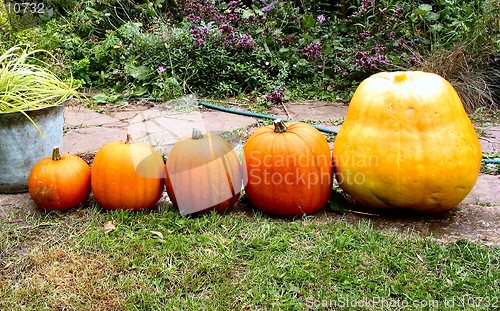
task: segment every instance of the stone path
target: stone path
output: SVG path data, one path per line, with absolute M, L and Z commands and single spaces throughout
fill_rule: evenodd
M 63 147 L 64 152 L 79 153 L 90 153 L 95 152 L 107 142 L 124 140 L 128 132 L 134 140 L 148 143 L 156 147 L 161 153 L 166 154 L 176 141 L 191 134 L 193 128 L 197 128 L 204 132 L 208 131 L 219 133 L 239 129 L 246 129 L 257 124 L 258 119 L 214 110 L 200 109 L 195 100 L 189 99 L 157 104 L 153 107 L 137 106 L 101 113 L 79 106 L 70 106 L 65 109 L 65 124 L 66 130 Z M 288 115 L 276 108 L 272 109 L 269 113 L 283 118 L 299 120 L 312 120 L 326 127 L 338 130 L 339 126 L 330 123 L 343 117 L 346 111 L 346 105 L 324 102 L 315 102 L 309 103 L 303 102 L 298 104 L 287 105 Z
M 480 137 L 481 147 L 482 145 L 483 152 L 491 153 L 496 152 L 500 152 L 500 126 L 492 126 L 494 127 L 482 128 L 478 128 L 484 133 L 482 137 Z
M 124 141 L 128 132 L 134 141 L 149 143 L 163 154 L 167 154 L 175 142 L 182 138 L 189 136 L 195 127 L 203 132 L 224 132 L 239 128 L 246 128 L 257 123 L 257 119 L 236 115 L 229 115 L 223 112 L 199 109 L 195 101 L 186 100 L 181 103 L 175 102 L 158 104 L 151 108 L 135 107 L 130 110 L 125 109 L 100 113 L 81 107 L 68 107 L 65 112 L 65 121 L 67 128 L 67 132 L 64 137 L 63 147 L 65 152 L 78 153 L 89 153 L 97 151 L 104 144 L 111 141 Z
M 79 154 L 93 154 L 106 143 L 113 141 L 124 141 L 128 132 L 134 140 L 146 142 L 156 147 L 161 153 L 166 154 L 177 140 L 190 135 L 193 128 L 197 128 L 203 131 L 224 132 L 237 132 L 232 141 L 238 149 L 257 125 L 258 119 L 211 110 L 200 109 L 193 98 L 186 97 L 175 101 L 155 104 L 137 104 L 109 109 L 105 109 L 102 113 L 80 106 L 68 106 L 65 111 L 65 131 L 63 151 Z M 467 198 L 452 212 L 438 215 L 414 215 L 404 211 L 386 213 L 369 216 L 352 213 L 342 217 L 349 221 L 356 222 L 363 218 L 370 218 L 375 227 L 403 230 L 413 229 L 425 235 L 431 235 L 446 241 L 460 239 L 478 240 L 489 244 L 500 245 L 500 176 L 481 174 L 474 188 Z M 289 103 L 284 107 L 274 107 L 269 113 L 285 118 L 311 121 L 333 129 L 340 128 L 334 121 L 344 117 L 347 109 L 345 105 L 326 102 Z M 0 195 L 0 217 L 12 217 L 12 210 L 20 210 L 37 212 L 27 193 L 14 195 Z M 481 140 L 484 152 L 500 152 L 500 126 L 481 129 L 485 136 Z M 336 213 L 324 210 L 316 215 L 318 221 L 341 217 Z M 353 210 L 364 211 L 360 207 L 352 206 Z M 374 215 L 378 212 L 368 211 Z

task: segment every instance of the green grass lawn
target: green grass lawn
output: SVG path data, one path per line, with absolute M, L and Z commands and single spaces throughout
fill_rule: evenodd
M 65 213 L 37 213 L 27 215 L 22 223 L 3 225 L 0 238 L 0 310 L 74 310 L 156 310 L 160 309 L 281 310 L 325 309 L 342 310 L 492 310 L 500 304 L 498 300 L 500 249 L 463 241 L 456 243 L 445 244 L 410 233 L 405 234 L 375 230 L 367 220 L 351 226 L 340 217 L 322 218 L 311 217 L 293 220 L 266 217 L 258 213 L 242 210 L 223 215 L 212 214 L 194 218 L 183 218 L 169 205 L 163 204 L 157 210 L 134 213 L 121 211 L 107 212 L 93 205 Z M 112 219 L 117 229 L 105 234 L 102 225 Z M 473 303 L 482 305 L 477 309 Z

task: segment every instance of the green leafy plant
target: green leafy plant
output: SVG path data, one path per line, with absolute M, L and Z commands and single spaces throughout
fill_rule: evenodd
M 0 113 L 22 112 L 36 126 L 32 119 L 26 113 L 26 111 L 59 105 L 71 96 L 77 96 L 78 94 L 71 82 L 68 84 L 60 79 L 48 69 L 50 65 L 35 58 L 34 55 L 40 53 L 45 53 L 51 56 L 49 52 L 42 50 L 29 50 L 29 46 L 14 46 L 0 55 Z
M 43 50 L 37 50 L 29 51 L 29 47 L 15 46 L 4 52 L 0 57 L 0 112 L 4 113 L 11 112 L 21 112 L 60 104 L 72 95 L 78 95 L 77 91 L 73 88 L 72 83 L 68 84 L 60 79 L 47 68 L 48 64 L 38 61 L 30 63 L 30 60 L 34 60 L 33 55 L 37 53 L 50 53 Z
M 85 86 L 135 96 L 168 99 L 187 93 L 216 98 L 239 96 L 259 97 L 276 89 L 284 89 L 286 98 L 308 98 L 347 101 L 360 81 L 378 71 L 406 70 L 411 69 L 427 70 L 449 77 L 460 92 L 466 106 L 473 108 L 492 104 L 491 98 L 498 94 L 497 75 L 490 74 L 491 62 L 498 50 L 498 7 L 494 0 L 447 0 L 425 1 L 379 0 L 346 0 L 339 3 L 313 0 L 276 1 L 266 0 L 244 1 L 200 0 L 166 1 L 144 1 L 92 0 L 80 2 L 72 0 L 58 0 L 54 5 L 56 13 L 50 20 L 35 27 L 17 32 L 8 32 L 6 42 L 25 42 L 50 51 L 68 65 L 61 73 L 66 78 L 70 73 Z M 457 56 L 461 44 L 465 62 L 448 62 L 447 51 Z M 485 83 L 492 85 L 491 92 L 482 92 L 481 86 Z M 8 45 L 0 41 L 0 49 Z
M 3 32 L 1 33 L 10 31 L 11 29 L 10 23 L 8 19 L 7 11 L 3 2 L 0 2 L 0 31 Z

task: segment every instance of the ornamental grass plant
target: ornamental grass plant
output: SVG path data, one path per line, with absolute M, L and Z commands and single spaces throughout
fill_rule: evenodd
M 49 58 L 56 59 L 47 51 L 38 49 L 36 50 L 30 50 L 29 46 L 25 46 L 17 45 L 7 50 L 0 55 L 0 113 L 5 113 L 20 112 L 27 116 L 26 111 L 59 105 L 70 97 L 79 95 L 73 85 L 72 80 L 68 83 L 63 81 L 59 78 L 49 69 L 50 64 L 36 59 L 34 55 L 43 53 L 47 54 Z

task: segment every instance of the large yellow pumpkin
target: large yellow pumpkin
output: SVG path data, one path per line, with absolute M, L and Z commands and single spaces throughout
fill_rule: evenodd
M 371 76 L 361 83 L 351 100 L 345 120 L 334 143 L 333 155 L 336 175 L 341 187 L 362 205 L 378 208 L 406 208 L 429 212 L 437 212 L 451 209 L 464 199 L 474 185 L 479 173 L 482 153 L 478 138 L 458 96 L 451 84 L 438 75 L 422 72 L 383 72 Z
M 177 142 L 169 153 L 166 165 L 166 186 L 167 192 L 174 205 L 178 206 L 181 215 L 196 214 L 212 211 L 223 212 L 236 203 L 239 197 L 242 185 L 241 167 L 238 157 L 230 144 L 220 136 L 208 132 L 205 136 L 198 130 L 193 130 L 192 137 Z
M 159 200 L 163 192 L 164 178 L 164 165 L 162 157 L 154 148 L 147 144 L 141 143 L 132 143 L 129 134 L 125 142 L 116 142 L 108 143 L 99 150 L 95 157 L 92 165 L 91 182 L 92 190 L 96 200 L 103 208 L 111 210 L 123 209 L 128 210 L 139 210 L 153 207 Z

